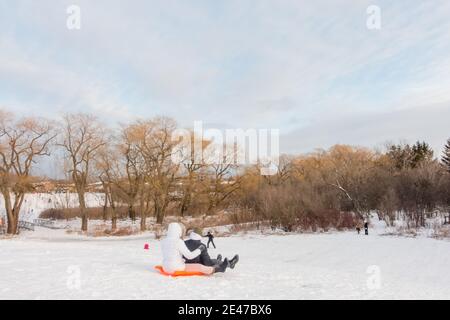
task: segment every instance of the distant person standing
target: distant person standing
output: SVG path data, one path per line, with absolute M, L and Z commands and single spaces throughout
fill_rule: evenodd
M 356 230 L 359 236 L 361 229 L 361 224 L 359 221 L 356 226 Z
M 211 244 L 212 244 L 215 249 L 216 247 L 213 240 L 214 238 L 213 234 L 209 231 L 208 232 L 206 236 L 208 238 L 207 247 L 208 249 L 211 242 Z
M 365 235 L 368 235 L 368 222 L 366 221 L 365 220 L 364 225 Z

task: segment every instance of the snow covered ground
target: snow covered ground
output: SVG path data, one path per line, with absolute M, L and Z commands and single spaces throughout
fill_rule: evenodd
M 425 298 L 450 299 L 450 242 L 436 240 L 424 237 L 412 238 L 387 236 L 384 222 L 372 219 L 370 236 L 357 235 L 351 232 L 343 233 L 284 235 L 267 235 L 249 234 L 215 239 L 219 248 L 211 251 L 211 256 L 220 253 L 230 257 L 236 253 L 240 254 L 241 260 L 235 269 L 223 274 L 217 274 L 211 277 L 171 278 L 161 276 L 153 270 L 153 266 L 161 262 L 159 243 L 150 233 L 124 237 L 95 238 L 66 233 L 65 230 L 51 230 L 37 227 L 35 232 L 24 232 L 19 236 L 12 239 L 0 239 L 0 299 L 165 299 L 361 299 L 412 299 Z M 78 202 L 75 194 L 32 194 L 27 196 L 21 212 L 22 220 L 32 221 L 46 208 L 76 207 Z M 102 194 L 88 194 L 88 206 L 101 206 Z M 0 215 L 4 210 L 2 197 L 0 197 Z M 150 244 L 150 251 L 143 250 L 145 242 Z M 68 223 L 79 228 L 79 221 L 72 221 Z M 104 222 L 91 221 L 91 226 Z
M 217 249 L 211 251 L 212 255 L 219 253 L 230 257 L 235 253 L 240 253 L 241 260 L 234 270 L 209 277 L 172 278 L 160 275 L 153 270 L 153 266 L 161 262 L 159 242 L 151 238 L 150 233 L 125 237 L 91 238 L 66 233 L 62 230 L 52 230 L 37 228 L 36 232 L 26 232 L 15 238 L 0 241 L 0 299 L 212 299 L 420 299 L 450 299 L 450 242 L 431 239 L 383 236 L 375 229 L 369 236 L 357 235 L 351 232 L 322 234 L 278 235 L 264 235 L 250 234 L 216 239 Z M 150 244 L 150 250 L 143 250 L 145 242 Z

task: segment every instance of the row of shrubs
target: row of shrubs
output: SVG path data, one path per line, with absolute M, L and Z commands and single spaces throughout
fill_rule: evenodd
M 79 208 L 52 208 L 43 211 L 40 215 L 40 218 L 44 219 L 67 220 L 77 218 L 81 218 L 81 213 Z M 92 208 L 87 208 L 88 215 L 90 219 L 95 220 L 106 220 L 112 218 L 107 215 L 102 207 L 94 207 Z M 128 217 L 128 211 L 127 207 L 120 207 L 116 209 L 117 217 L 119 219 L 123 219 Z

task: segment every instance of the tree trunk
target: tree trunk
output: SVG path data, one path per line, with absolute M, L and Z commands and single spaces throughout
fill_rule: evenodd
M 109 209 L 111 213 L 111 230 L 114 231 L 117 229 L 117 214 L 115 202 L 113 196 L 112 190 L 110 188 L 109 191 L 109 197 L 110 207 Z
M 87 232 L 88 226 L 88 219 L 86 213 L 83 213 L 82 218 L 82 224 L 81 231 L 86 232 Z
M 162 224 L 164 219 L 163 220 L 163 215 L 161 213 L 157 213 L 156 218 L 157 218 L 156 221 L 157 224 Z
M 139 204 L 140 224 L 140 228 L 141 232 L 146 231 L 146 210 L 144 192 L 144 186 L 143 182 L 139 184 L 140 193 L 139 191 Z
M 2 192 L 4 198 L 5 204 L 5 208 L 7 216 L 7 234 L 12 234 L 10 235 L 18 234 L 18 213 L 13 209 L 11 199 L 11 195 L 8 189 L 7 191 Z
M 146 231 L 146 219 L 145 214 L 141 214 L 140 229 L 142 232 L 145 231 Z
M 142 231 L 146 231 L 146 211 L 144 206 L 144 202 L 145 201 L 141 200 L 140 207 L 140 214 L 141 218 L 140 225 L 140 230 Z
M 114 212 L 111 220 L 112 224 L 111 225 L 111 230 L 114 231 L 117 229 L 117 218 L 115 214 Z
M 10 235 L 18 234 L 18 218 L 12 213 L 7 212 L 7 234 L 12 234 Z
M 78 193 L 80 210 L 82 219 L 82 222 L 81 231 L 87 231 L 88 229 L 88 216 L 86 208 L 85 198 L 85 194 L 84 191 L 79 191 Z
M 158 224 L 162 224 L 164 219 L 164 217 L 161 206 L 155 202 L 155 209 L 156 223 Z
M 108 207 L 107 210 L 109 214 L 110 212 L 111 220 L 111 231 L 115 231 L 117 228 L 117 216 L 115 211 L 115 207 Z
M 181 204 L 181 208 L 180 213 L 183 218 L 184 216 L 187 211 L 189 207 L 190 201 L 190 197 L 186 195 L 187 196 L 184 196 Z
M 128 207 L 128 212 L 130 219 L 134 222 L 136 220 L 136 216 L 135 211 L 133 205 L 130 204 Z
M 103 220 L 105 223 L 108 217 L 108 198 L 107 191 L 105 191 L 105 197 L 103 209 Z
M 181 215 L 183 218 L 185 214 L 190 206 L 192 199 L 191 193 L 191 189 L 190 185 L 192 184 L 191 178 L 190 180 L 188 180 L 189 185 L 185 191 L 185 192 L 182 199 L 181 206 Z

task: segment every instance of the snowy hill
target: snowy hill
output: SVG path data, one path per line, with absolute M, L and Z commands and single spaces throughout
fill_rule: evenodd
M 413 239 L 401 237 L 380 236 L 374 233 L 367 236 L 350 233 L 311 234 L 278 236 L 246 235 L 215 239 L 218 249 L 211 251 L 212 255 L 219 253 L 229 257 L 238 252 L 242 258 L 234 270 L 209 277 L 173 278 L 163 276 L 153 271 L 153 266 L 161 262 L 159 241 L 152 239 L 150 234 L 116 238 L 90 238 L 67 234 L 60 230 L 39 229 L 35 232 L 28 232 L 11 240 L 0 240 L 0 273 L 9 275 L 0 277 L 0 299 L 26 298 L 35 299 L 135 299 L 375 299 L 450 299 L 450 255 L 450 242 L 423 238 Z M 144 243 L 149 243 L 150 251 L 143 250 Z
M 450 255 L 450 240 L 436 240 L 421 236 L 414 238 L 387 236 L 385 222 L 372 218 L 369 237 L 355 232 L 288 235 L 261 235 L 256 232 L 215 239 L 219 249 L 211 249 L 212 257 L 219 253 L 229 257 L 239 252 L 241 259 L 235 270 L 207 277 L 173 278 L 162 276 L 154 271 L 153 266 L 161 263 L 160 245 L 151 232 L 121 237 L 88 237 L 60 230 L 52 230 L 37 227 L 35 232 L 24 232 L 14 238 L 0 240 L 0 274 L 9 276 L 0 276 L 0 299 L 193 299 L 450 299 Z M 62 208 L 78 206 L 76 194 L 32 194 L 27 196 L 22 209 L 22 219 L 31 221 L 47 208 Z M 88 194 L 88 206 L 101 206 L 102 194 Z M 145 242 L 150 245 L 150 251 L 143 250 Z M 71 221 L 78 225 L 80 221 Z

